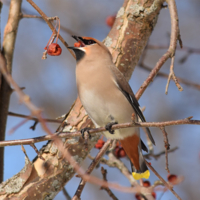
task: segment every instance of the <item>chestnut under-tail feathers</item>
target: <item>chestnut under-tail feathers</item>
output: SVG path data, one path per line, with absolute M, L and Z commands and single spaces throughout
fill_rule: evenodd
M 68 47 L 73 50 L 76 56 L 77 63 L 76 68 L 76 79 L 78 94 L 83 105 L 89 116 L 97 128 L 98 127 L 104 127 L 110 123 L 124 123 L 132 121 L 131 117 L 134 112 L 135 116 L 135 121 L 137 122 L 139 117 L 142 121 L 146 121 L 140 109 L 139 104 L 130 86 L 121 72 L 116 67 L 112 61 L 112 57 L 106 46 L 102 43 L 94 38 L 73 36 L 80 44 L 80 47 Z M 132 168 L 132 174 L 135 179 L 145 178 L 148 179 L 150 174 L 142 154 L 142 149 L 147 151 L 146 147 L 140 138 L 140 131 L 138 127 L 130 127 L 132 128 L 127 128 L 115 130 L 113 135 L 109 131 L 105 131 L 104 134 L 107 138 L 116 139 L 120 140 L 121 144 L 130 160 Z M 152 143 L 155 144 L 154 140 L 150 132 L 149 128 L 147 128 L 148 135 Z

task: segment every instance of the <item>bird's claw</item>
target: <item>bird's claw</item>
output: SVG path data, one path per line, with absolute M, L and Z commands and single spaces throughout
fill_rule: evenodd
M 90 135 L 89 130 L 92 129 L 87 127 L 80 130 L 80 131 L 82 135 L 82 138 L 85 139 L 85 134 L 83 133 L 87 132 L 90 140 L 91 138 L 91 133 Z
M 111 122 L 109 123 L 105 126 L 105 128 L 106 130 L 110 132 L 108 133 L 114 134 L 114 130 L 111 130 L 112 126 L 116 124 L 118 124 L 118 122 Z

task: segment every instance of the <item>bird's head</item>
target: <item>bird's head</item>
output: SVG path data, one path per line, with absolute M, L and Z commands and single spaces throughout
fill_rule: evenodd
M 107 54 L 111 59 L 111 55 L 107 47 L 101 42 L 96 39 L 95 39 L 91 37 L 87 37 L 73 36 L 75 35 L 71 36 L 78 42 L 76 43 L 75 43 L 74 47 L 68 47 L 68 48 L 73 50 L 76 56 L 76 61 L 78 62 L 84 58 L 90 59 L 90 58 L 94 59 L 96 55 L 97 56 L 104 56 L 104 58 Z

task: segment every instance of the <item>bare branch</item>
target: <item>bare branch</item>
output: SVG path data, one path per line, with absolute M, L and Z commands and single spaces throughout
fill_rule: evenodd
M 103 186 L 99 189 L 104 190 L 105 190 L 108 194 L 113 200 L 118 200 L 118 199 L 114 194 L 108 187 L 103 187 Z M 102 166 L 101 168 L 101 172 L 103 176 L 103 180 L 107 181 L 107 170 L 105 170 Z
M 153 80 L 163 65 L 167 60 L 169 58 L 174 56 L 177 44 L 177 40 L 178 40 L 180 33 L 179 35 L 178 17 L 177 12 L 176 5 L 174 0 L 166 0 L 166 1 L 168 4 L 169 9 L 171 18 L 171 32 L 170 43 L 169 47 L 167 51 L 159 60 L 154 68 L 151 72 L 148 77 L 144 82 L 136 94 L 136 98 L 139 99 L 148 86 Z
M 167 133 L 164 127 L 160 127 L 161 131 L 163 132 L 164 142 L 165 146 L 164 144 L 165 148 L 165 153 L 166 165 L 165 169 L 166 169 L 168 173 L 170 173 L 169 169 L 168 160 L 168 151 L 170 148 L 170 144 L 169 146 L 168 140 Z
M 6 61 L 5 66 L 5 70 L 9 73 L 11 73 L 12 69 L 12 64 L 15 45 L 15 42 L 18 29 L 18 25 L 20 20 L 21 6 L 22 0 L 11 0 L 10 3 L 10 7 L 8 20 L 5 28 L 4 33 L 2 53 L 5 57 Z M 2 76 L 0 71 L 0 124 L 0 141 L 4 141 L 5 139 L 5 134 L 7 118 L 8 109 L 9 105 L 10 97 L 12 90 L 5 80 Z M 4 148 L 0 148 L 0 181 L 1 183 L 3 179 L 3 175 L 4 155 Z
M 168 90 L 169 84 L 171 79 L 173 79 L 176 85 L 179 90 L 179 91 L 183 91 L 183 89 L 179 83 L 178 80 L 175 75 L 174 70 L 174 61 L 175 57 L 173 56 L 171 60 L 170 71 L 166 87 L 165 94 L 168 94 Z
M 95 167 L 99 162 L 102 157 L 103 156 L 110 145 L 111 144 L 111 140 L 107 140 L 107 141 L 101 149 L 95 158 L 90 165 L 87 171 L 85 172 L 88 174 L 90 174 L 93 170 Z M 82 180 L 81 181 L 77 189 L 73 198 L 72 199 L 72 200 L 76 200 L 80 199 L 80 197 L 86 183 L 86 181 Z
M 195 88 L 195 89 L 200 90 L 200 85 L 195 83 L 193 83 L 189 81 L 179 77 L 177 77 L 177 79 L 179 82 Z M 148 71 L 152 71 L 152 67 L 151 69 L 148 65 L 147 67 L 144 63 L 139 63 L 139 67 L 140 67 Z M 161 77 L 168 78 L 168 74 L 162 72 L 158 72 L 157 74 L 157 78 L 159 76 Z
M 184 119 L 171 121 L 161 122 L 145 122 L 135 123 L 137 122 L 129 123 L 117 124 L 112 126 L 112 130 L 119 129 L 119 128 L 138 127 L 161 127 L 177 125 L 189 124 L 196 125 L 200 125 L 200 120 L 191 120 L 192 117 L 189 117 Z M 5 141 L 0 142 L 0 147 L 4 146 L 8 146 L 21 145 L 21 144 L 25 145 L 29 145 L 35 143 L 44 141 L 49 140 L 53 140 L 55 136 L 55 134 L 57 135 L 58 133 L 58 137 L 63 138 L 68 138 L 72 137 L 81 136 L 81 132 L 79 131 L 76 131 L 72 132 L 65 132 L 59 133 L 57 132 L 51 135 L 42 136 L 28 139 L 15 140 Z M 89 131 L 91 135 L 95 135 L 100 132 L 106 131 L 106 130 L 103 126 L 102 128 L 98 128 L 90 129 L 90 131 Z
M 27 0 L 27 2 L 29 2 L 42 17 L 45 21 L 52 31 L 53 32 L 55 32 L 55 34 L 58 34 L 56 30 L 54 30 L 54 26 L 52 24 L 48 19 L 48 18 L 44 12 L 31 0 Z M 74 58 L 75 58 L 75 56 L 72 50 L 67 48 L 69 45 L 67 43 L 59 33 L 58 39 L 59 38 L 60 40 L 69 51 Z
M 147 167 L 148 166 L 154 173 L 162 182 L 175 196 L 178 200 L 182 200 L 179 196 L 173 189 L 173 187 L 166 182 L 159 174 L 146 160 Z
M 34 144 L 30 144 L 30 146 L 34 149 L 38 156 L 38 157 L 44 161 L 45 161 L 45 160 L 40 153 Z

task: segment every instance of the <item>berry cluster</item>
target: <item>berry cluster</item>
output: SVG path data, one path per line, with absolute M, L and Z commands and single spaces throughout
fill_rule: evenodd
M 125 150 L 123 148 L 120 144 L 118 141 L 114 150 L 114 154 L 117 158 L 121 158 L 126 156 Z M 100 149 L 102 148 L 105 142 L 101 139 L 99 139 L 95 145 L 95 148 Z
M 150 187 L 151 185 L 152 184 L 148 181 L 144 181 L 143 183 L 143 187 Z M 140 193 L 136 193 L 135 196 L 135 197 L 137 200 L 141 200 L 142 198 L 141 194 Z M 151 194 L 154 198 L 155 200 L 156 198 L 156 194 L 157 193 L 153 192 Z

